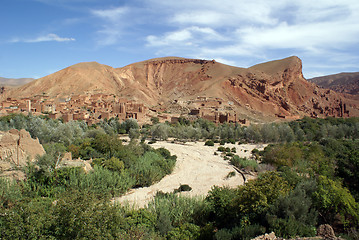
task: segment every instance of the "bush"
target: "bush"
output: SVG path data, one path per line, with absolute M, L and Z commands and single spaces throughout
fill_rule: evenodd
M 237 155 L 235 155 L 231 158 L 230 163 L 238 168 L 244 168 L 248 170 L 255 171 L 257 171 L 258 167 L 258 163 L 254 160 L 250 160 L 245 158 L 241 158 Z
M 254 225 L 249 225 L 242 227 L 237 226 L 231 229 L 228 229 L 224 228 L 219 230 L 215 235 L 215 239 L 218 240 L 236 239 L 245 240 L 249 240 L 254 238 L 257 236 L 264 234 L 266 229 L 262 226 L 258 224 L 252 224 Z
M 128 170 L 132 173 L 131 174 L 136 180 L 136 186 L 141 187 L 145 186 L 149 186 L 156 182 L 160 180 L 166 175 L 172 172 L 176 162 L 176 156 L 172 156 L 166 159 L 160 154 L 152 151 L 148 151 L 136 161 L 135 165 Z M 162 149 L 162 153 L 166 155 L 165 151 Z
M 181 184 L 179 188 L 174 190 L 174 193 L 182 192 L 187 191 L 191 191 L 192 189 L 189 185 L 185 184 Z
M 178 227 L 174 228 L 170 231 L 169 231 L 167 235 L 167 239 L 171 239 L 175 240 L 180 239 L 197 239 L 200 235 L 200 227 L 194 224 L 190 223 L 184 223 Z
M 129 176 L 128 172 L 124 171 L 120 173 L 116 172 L 103 168 L 99 166 L 95 166 L 93 171 L 92 171 L 87 174 L 79 174 L 74 171 L 70 173 L 69 179 L 66 185 L 73 188 L 77 189 L 84 190 L 98 194 L 106 195 L 108 194 L 113 197 L 126 192 L 133 186 L 135 182 L 133 178 Z
M 214 146 L 214 142 L 211 140 L 209 140 L 205 142 L 205 146 Z
M 205 200 L 209 205 L 210 209 L 209 208 L 211 219 L 214 223 L 215 227 L 221 228 L 231 226 L 235 224 L 237 219 L 236 220 L 236 215 L 233 208 L 233 201 L 238 193 L 237 189 L 233 189 L 228 187 L 223 187 L 213 186 L 209 192 Z
M 148 144 L 152 144 L 156 143 L 156 140 L 152 139 L 154 140 L 149 141 Z
M 347 221 L 348 225 L 350 223 L 354 225 L 359 223 L 359 203 L 357 203 L 347 188 L 343 187 L 340 181 L 335 181 L 328 178 L 324 176 L 318 176 L 318 188 L 314 195 L 314 202 L 317 208 L 329 224 L 333 224 L 338 213 L 342 218 L 342 220 Z
M 235 176 L 236 174 L 236 172 L 234 171 L 230 171 L 232 172 L 229 172 L 225 178 L 226 179 L 228 179 Z
M 220 145 L 225 145 L 226 141 L 225 140 L 221 140 L 220 143 Z
M 221 152 L 225 152 L 226 150 L 227 149 L 222 146 L 221 146 L 219 147 L 218 147 L 217 151 Z
M 270 231 L 274 231 L 277 236 L 288 238 L 298 236 L 308 237 L 316 235 L 315 227 L 317 223 L 317 211 L 313 207 L 311 197 L 312 193 L 314 192 L 316 187 L 314 182 L 305 182 L 307 183 L 298 184 L 298 186 L 286 196 L 279 197 L 277 201 L 271 206 L 267 214 L 266 218 L 268 222 Z
M 175 228 L 180 227 L 182 224 L 191 222 L 196 224 L 197 220 L 200 221 L 205 221 L 206 217 L 205 210 L 207 205 L 202 199 L 185 197 L 174 194 L 157 194 L 155 198 L 148 204 L 148 210 L 156 214 L 157 218 L 156 224 L 156 228 L 162 235 L 166 235 L 170 231 Z

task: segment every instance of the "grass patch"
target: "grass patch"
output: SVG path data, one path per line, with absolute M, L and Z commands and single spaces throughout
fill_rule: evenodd
M 253 171 L 257 171 L 258 167 L 258 163 L 254 160 L 249 159 L 245 158 L 241 158 L 237 155 L 235 155 L 230 159 L 230 163 L 238 168 L 242 169 L 243 168 L 247 170 Z

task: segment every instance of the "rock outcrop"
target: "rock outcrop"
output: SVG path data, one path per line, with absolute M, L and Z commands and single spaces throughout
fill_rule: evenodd
M 315 237 L 298 237 L 287 239 L 288 240 L 344 240 L 341 238 L 336 236 L 332 227 L 328 224 L 322 224 L 324 225 L 320 225 L 317 230 L 317 236 Z M 253 240 L 285 240 L 285 239 L 280 237 L 276 237 L 275 233 L 273 232 L 269 233 L 267 233 L 263 235 L 258 236 L 252 239 Z
M 326 240 L 336 240 L 338 239 L 335 234 L 333 228 L 328 224 L 322 224 L 324 225 L 320 225 L 317 230 L 317 236 L 319 236 Z
M 6 132 L 0 132 L 0 173 L 4 176 L 8 176 L 17 175 L 17 173 L 12 171 L 22 167 L 26 165 L 27 161 L 34 161 L 37 155 L 43 155 L 45 152 L 42 146 L 37 139 L 33 139 L 27 131 L 23 129 L 21 130 L 12 129 Z

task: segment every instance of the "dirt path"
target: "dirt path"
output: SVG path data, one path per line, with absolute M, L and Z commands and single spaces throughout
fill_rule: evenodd
M 205 146 L 203 142 L 181 144 L 177 144 L 166 142 L 158 142 L 152 145 L 155 148 L 163 147 L 169 150 L 171 154 L 177 155 L 177 162 L 173 173 L 164 177 L 161 181 L 149 187 L 140 188 L 131 190 L 125 195 L 115 199 L 116 202 L 125 203 L 139 207 L 143 207 L 147 205 L 150 200 L 152 200 L 157 191 L 167 192 L 171 192 L 182 184 L 187 184 L 192 187 L 192 191 L 181 193 L 189 196 L 206 195 L 213 185 L 234 187 L 243 184 L 243 179 L 241 175 L 236 172 L 235 176 L 229 178 L 225 178 L 230 172 L 235 171 L 233 167 L 219 155 L 213 155 L 219 146 L 218 144 L 213 147 Z M 262 145 L 254 144 L 244 144 L 240 145 L 230 144 L 226 144 L 225 147 L 235 147 L 237 152 L 236 154 L 242 157 L 249 157 L 251 154 L 251 150 L 255 148 L 262 149 L 266 146 Z M 247 180 L 255 177 L 251 175 L 246 175 Z

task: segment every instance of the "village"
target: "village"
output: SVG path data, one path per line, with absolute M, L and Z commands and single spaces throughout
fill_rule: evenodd
M 10 114 L 19 113 L 37 115 L 47 115 L 52 119 L 61 119 L 65 122 L 76 120 L 80 120 L 84 121 L 89 125 L 93 125 L 104 119 L 117 118 L 121 121 L 132 118 L 137 120 L 138 124 L 144 124 L 150 122 L 151 117 L 158 117 L 159 122 L 165 122 L 176 123 L 180 117 L 184 117 L 182 113 L 173 113 L 166 111 L 166 108 L 162 106 L 148 107 L 141 103 L 125 98 L 107 94 L 77 95 L 59 98 L 53 98 L 44 94 L 28 98 L 15 99 L 10 97 L 0 103 L 0 116 L 5 116 Z M 234 103 L 224 103 L 222 99 L 218 98 L 202 97 L 197 97 L 196 99 L 184 101 L 182 100 L 174 100 L 173 103 L 181 106 L 185 106 L 188 111 L 185 117 L 191 120 L 202 118 L 217 123 L 221 123 L 228 122 L 246 124 L 246 120 L 238 118 L 236 113 L 231 106 Z

